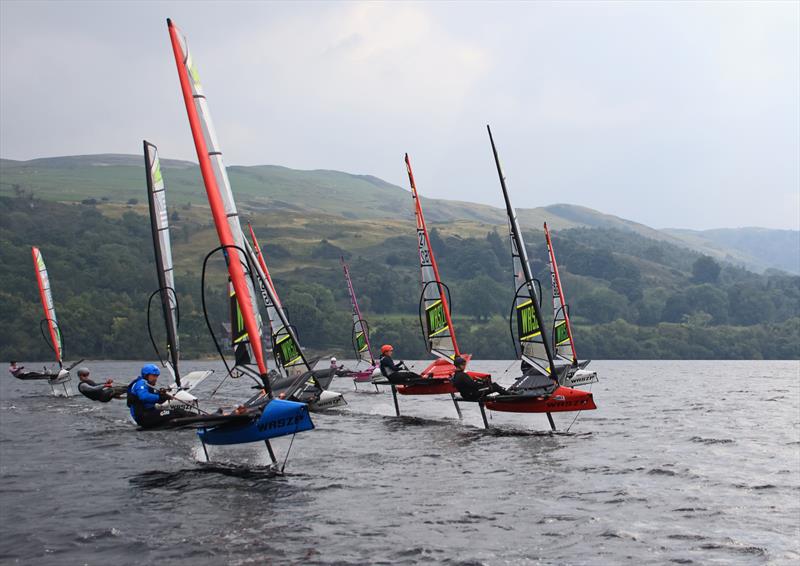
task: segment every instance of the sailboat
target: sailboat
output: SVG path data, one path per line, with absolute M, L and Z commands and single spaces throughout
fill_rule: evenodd
M 378 391 L 378 384 L 388 384 L 387 380 L 378 372 L 378 365 L 372 352 L 369 334 L 369 325 L 361 314 L 349 271 L 349 268 L 343 257 L 340 258 L 351 302 L 353 320 L 352 331 L 352 343 L 358 364 L 365 363 L 368 367 L 360 370 L 352 370 L 350 376 L 356 389 L 359 382 L 372 382 L 375 386 L 376 391 Z
M 287 398 L 306 403 L 313 412 L 335 407 L 346 403 L 342 394 L 328 389 L 335 373 L 332 368 L 313 370 L 312 365 L 306 358 L 298 338 L 296 329 L 290 322 L 280 300 L 266 264 L 262 251 L 251 225 L 248 225 L 252 243 L 245 242 L 248 256 L 253 258 L 269 323 L 273 357 L 278 369 L 270 378 L 273 391 L 276 395 L 283 395 Z
M 487 128 L 506 207 L 509 223 L 515 281 L 515 294 L 511 314 L 512 332 L 522 365 L 523 375 L 517 378 L 506 394 L 493 397 L 485 402 L 486 408 L 495 411 L 530 413 L 546 413 L 552 430 L 556 428 L 551 413 L 556 412 L 589 410 L 596 409 L 592 393 L 560 385 L 559 376 L 568 369 L 569 363 L 557 366 L 546 335 L 540 306 L 541 292 L 537 290 L 531 270 L 525 245 L 515 212 L 511 204 L 495 144 L 489 126 Z M 516 338 L 512 329 L 516 321 Z
M 461 355 L 468 363 L 472 355 L 462 353 L 458 346 L 451 317 L 449 289 L 441 280 L 433 252 L 408 154 L 405 154 L 405 162 L 415 208 L 417 235 L 422 287 L 419 305 L 419 319 L 428 352 L 438 358 L 420 372 L 421 378 L 411 383 L 392 385 L 396 413 L 399 417 L 399 407 L 397 401 L 396 392 L 406 395 L 450 394 L 460 419 L 461 413 L 455 394 L 457 391 L 451 380 L 455 367 L 452 360 Z M 467 372 L 471 377 L 480 378 L 491 377 L 487 373 Z
M 47 380 L 53 394 L 57 396 L 70 396 L 71 390 L 69 384 L 71 380 L 69 370 L 82 361 L 82 359 L 64 370 L 63 363 L 63 336 L 57 320 L 48 274 L 42 254 L 38 247 L 33 246 L 32 255 L 39 291 L 40 298 L 44 313 L 44 317 L 40 322 L 40 330 L 45 341 L 55 354 L 55 360 L 58 365 L 58 370 L 51 370 L 45 367 L 42 372 L 32 371 L 24 372 L 20 371 L 13 374 L 15 378 L 22 380 Z M 47 326 L 47 334 L 44 333 Z
M 569 364 L 568 370 L 559 377 L 560 384 L 572 387 L 591 384 L 598 381 L 596 372 L 585 369 L 591 360 L 578 360 L 573 337 L 569 314 L 569 305 L 566 303 L 550 234 L 546 221 L 544 227 L 547 246 L 551 279 L 553 314 L 553 349 L 556 359 L 560 362 L 565 362 Z
M 203 179 L 220 245 L 206 256 L 203 267 L 204 274 L 208 259 L 216 251 L 221 251 L 226 261 L 229 277 L 249 340 L 257 370 L 256 382 L 259 391 L 230 414 L 219 416 L 221 422 L 215 423 L 209 418 L 209 422 L 199 424 L 198 434 L 203 444 L 235 444 L 264 441 L 274 464 L 278 464 L 268 439 L 314 429 L 306 404 L 274 398 L 262 345 L 262 330 L 254 286 L 254 266 L 245 249 L 247 244 L 242 231 L 222 156 L 198 73 L 188 48 L 188 43 L 169 18 L 167 23 L 183 97 Z
M 177 294 L 175 288 L 165 184 L 161 170 L 156 146 L 144 139 L 143 144 L 148 200 L 159 288 L 150 295 L 147 308 L 148 331 L 155 352 L 164 367 L 166 367 L 172 379 L 168 392 L 172 398 L 167 404 L 171 406 L 197 408 L 197 399 L 189 392 L 212 374 L 213 370 L 191 372 L 182 377 L 179 367 L 180 353 L 178 333 L 179 309 Z M 153 335 L 150 317 L 151 303 L 156 296 L 160 298 L 162 314 L 166 332 L 166 349 L 163 354 Z

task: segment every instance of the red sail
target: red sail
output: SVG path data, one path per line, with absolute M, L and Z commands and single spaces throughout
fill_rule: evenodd
M 52 346 L 56 356 L 56 360 L 61 366 L 62 360 L 62 345 L 51 292 L 50 287 L 49 279 L 41 251 L 36 247 L 32 247 L 32 254 L 39 290 L 40 298 L 44 312 L 44 317 L 47 323 Z
M 214 147 L 210 153 L 206 137 L 215 142 L 213 131 L 207 116 L 201 121 L 198 105 L 204 111 L 205 97 L 202 93 L 197 75 L 188 52 L 184 52 L 177 27 L 168 19 L 168 27 L 183 96 L 201 170 L 209 202 L 220 242 L 225 249 L 229 274 L 243 318 L 258 369 L 266 383 L 267 370 L 262 345 L 260 329 L 258 324 L 250 287 L 247 282 L 243 264 L 247 263 L 244 254 L 237 249 L 237 243 L 231 229 L 216 174 L 225 172 L 220 159 L 212 165 L 211 154 L 217 158 L 221 155 Z M 189 68 L 193 76 L 189 76 Z
M 408 154 L 405 154 L 405 162 L 415 207 L 421 275 L 421 280 L 423 288 L 423 305 L 425 309 L 427 334 L 426 339 L 430 351 L 452 362 L 455 357 L 460 355 L 455 335 L 445 288 L 441 281 L 438 268 L 432 248 L 413 174 Z M 441 313 L 437 312 L 441 307 Z

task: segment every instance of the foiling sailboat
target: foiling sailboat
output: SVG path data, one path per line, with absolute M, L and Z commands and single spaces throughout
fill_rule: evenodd
M 19 371 L 13 374 L 15 378 L 22 380 L 46 380 L 50 386 L 53 395 L 70 397 L 71 393 L 70 383 L 71 379 L 69 371 L 82 360 L 76 362 L 65 369 L 63 365 L 63 355 L 64 349 L 62 332 L 57 320 L 48 274 L 42 254 L 38 247 L 33 246 L 32 255 L 39 291 L 40 299 L 44 313 L 44 317 L 40 322 L 40 330 L 45 341 L 54 353 L 58 369 L 52 370 L 45 367 L 41 372 L 33 371 Z M 45 325 L 48 329 L 45 335 Z
M 491 129 L 487 126 L 495 162 L 506 207 L 510 231 L 515 281 L 515 293 L 510 320 L 515 347 L 522 362 L 522 374 L 508 390 L 508 394 L 499 395 L 486 400 L 485 406 L 492 411 L 531 413 L 546 413 L 552 430 L 556 429 L 551 412 L 578 411 L 596 409 L 592 393 L 564 386 L 559 383 L 559 376 L 568 370 L 570 364 L 566 363 L 557 366 L 546 335 L 540 306 L 541 294 L 537 290 L 528 259 L 527 251 L 515 212 L 511 204 Z M 516 321 L 516 337 L 514 330 Z
M 306 404 L 274 398 L 270 382 L 262 344 L 262 331 L 255 292 L 255 266 L 245 250 L 247 244 L 242 231 L 222 156 L 198 73 L 188 49 L 188 44 L 175 25 L 168 18 L 167 23 L 183 97 L 203 179 L 220 245 L 207 256 L 203 266 L 203 276 L 210 255 L 221 250 L 227 264 L 228 274 L 249 340 L 257 374 L 254 378 L 258 392 L 228 414 L 218 415 L 218 421 L 214 421 L 214 415 L 204 415 L 208 420 L 197 417 L 198 434 L 203 444 L 235 444 L 264 441 L 274 464 L 278 464 L 269 440 L 314 428 Z M 206 298 L 203 292 L 204 312 Z
M 313 363 L 307 360 L 300 344 L 296 328 L 289 322 L 287 311 L 283 307 L 268 269 L 261 249 L 252 227 L 248 225 L 252 243 L 245 242 L 247 253 L 255 267 L 270 327 L 271 347 L 278 371 L 270 371 L 270 379 L 274 394 L 308 404 L 310 411 L 318 411 L 346 404 L 343 394 L 327 389 L 335 376 L 333 368 L 312 370 Z
M 358 364 L 365 363 L 367 367 L 360 370 L 351 370 L 349 377 L 352 377 L 354 386 L 357 390 L 357 382 L 372 382 L 378 392 L 378 384 L 388 384 L 387 380 L 379 372 L 377 363 L 372 352 L 369 333 L 369 325 L 362 315 L 358 303 L 350 275 L 348 266 L 343 257 L 340 258 L 351 302 L 353 320 L 352 331 L 352 343 Z
M 170 406 L 198 410 L 198 400 L 189 392 L 212 374 L 214 370 L 194 371 L 182 376 L 179 368 L 180 352 L 178 333 L 179 317 L 179 306 L 175 285 L 165 185 L 159 162 L 157 147 L 145 140 L 143 144 L 148 199 L 157 275 L 159 286 L 150 296 L 147 307 L 148 332 L 154 349 L 163 367 L 166 367 L 172 379 L 168 392 L 171 398 L 166 404 Z M 162 353 L 153 335 L 150 315 L 152 302 L 155 297 L 159 297 L 162 307 L 161 311 L 166 332 L 166 350 Z
M 569 364 L 567 370 L 560 375 L 559 382 L 570 387 L 589 385 L 598 381 L 596 372 L 585 369 L 591 360 L 578 360 L 569 315 L 569 306 L 566 302 L 563 291 L 550 233 L 546 222 L 544 222 L 544 229 L 548 251 L 549 265 L 551 277 L 553 316 L 553 349 L 556 359 L 560 362 L 565 362 Z
M 405 160 L 415 211 L 421 279 L 421 291 L 419 305 L 420 326 L 424 336 L 427 351 L 438 358 L 420 372 L 420 378 L 403 384 L 391 384 L 396 413 L 400 415 L 396 392 L 406 395 L 422 395 L 449 394 L 461 419 L 461 411 L 454 393 L 458 392 L 450 379 L 456 370 L 452 360 L 461 355 L 468 363 L 472 355 L 462 353 L 458 346 L 451 316 L 449 288 L 441 280 L 433 252 L 408 154 L 405 154 Z M 487 378 L 489 374 L 474 372 L 467 372 L 472 378 Z

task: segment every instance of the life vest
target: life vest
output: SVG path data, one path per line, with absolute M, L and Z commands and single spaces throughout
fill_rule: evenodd
M 138 377 L 127 385 L 127 390 L 126 403 L 129 408 L 131 408 L 132 416 L 136 417 L 144 412 L 144 406 L 141 400 L 133 391 L 133 385 L 142 378 Z

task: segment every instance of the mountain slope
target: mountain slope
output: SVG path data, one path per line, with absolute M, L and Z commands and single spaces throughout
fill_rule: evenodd
M 273 165 L 256 166 L 229 166 L 228 171 L 238 205 L 243 212 L 288 212 L 338 216 L 352 220 L 411 220 L 414 215 L 408 190 L 368 175 L 358 175 L 329 170 L 300 171 Z M 553 230 L 576 228 L 609 228 L 631 232 L 652 239 L 677 245 L 758 271 L 774 268 L 800 274 L 800 234 L 796 231 L 779 231 L 754 228 L 704 231 L 674 230 L 656 230 L 645 225 L 584 207 L 567 204 L 555 204 L 550 206 L 518 210 L 520 221 L 527 228 L 540 228 L 546 220 Z M 31 195 L 41 199 L 64 202 L 79 202 L 93 199 L 99 203 L 126 203 L 132 199 L 145 202 L 145 194 L 142 156 L 100 153 L 95 155 L 43 158 L 26 161 L 0 159 L 0 196 Z M 506 219 L 504 210 L 490 206 L 460 201 L 423 198 L 426 216 L 430 222 L 456 222 L 460 229 L 486 231 L 494 227 L 505 232 Z M 172 204 L 206 206 L 206 197 L 197 165 L 188 161 L 161 159 Z

